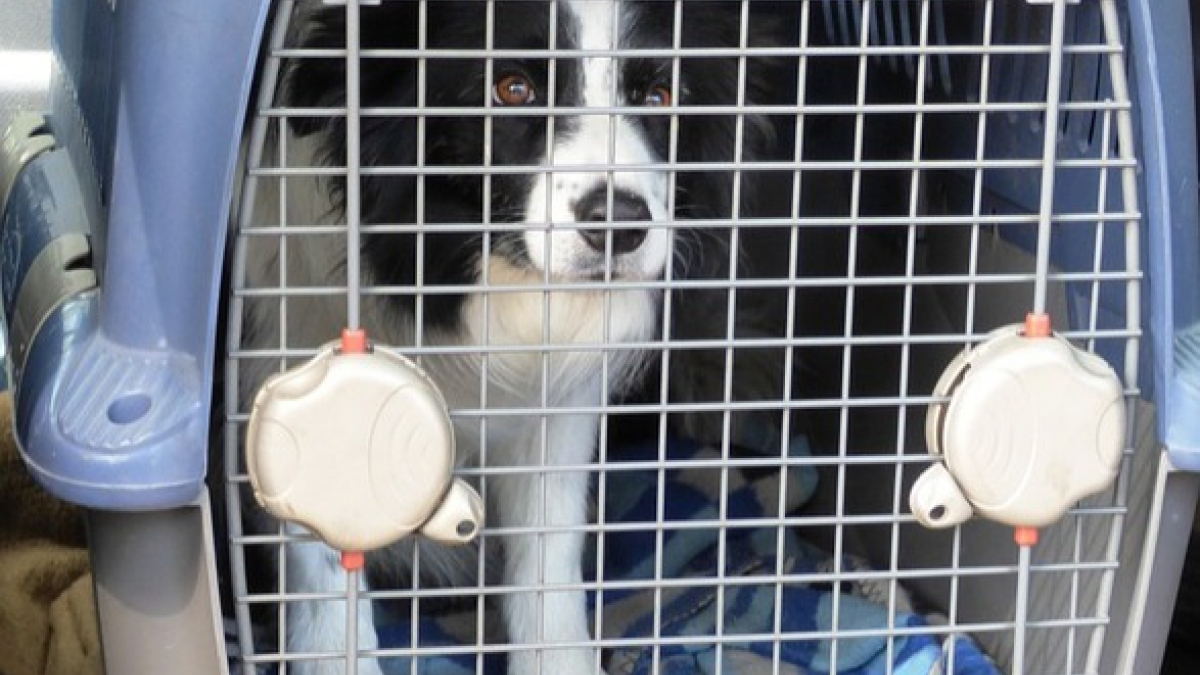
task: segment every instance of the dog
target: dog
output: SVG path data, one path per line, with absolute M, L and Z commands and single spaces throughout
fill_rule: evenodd
M 526 409 L 529 414 L 454 417 L 458 463 L 505 471 L 484 477 L 489 527 L 511 530 L 481 563 L 478 549 L 420 543 L 418 566 L 410 539 L 367 556 L 371 578 L 418 578 L 422 586 L 477 584 L 494 575 L 509 590 L 500 597 L 510 673 L 568 675 L 603 672 L 590 639 L 581 568 L 589 506 L 588 464 L 595 460 L 601 417 L 595 410 L 638 389 L 658 357 L 651 345 L 668 325 L 674 336 L 725 335 L 729 299 L 718 290 L 675 291 L 676 316 L 663 316 L 663 279 L 726 278 L 737 255 L 719 222 L 736 218 L 756 199 L 753 175 L 736 176 L 722 166 L 763 157 L 774 141 L 771 121 L 751 108 L 771 95 L 764 64 L 731 51 L 772 42 L 762 21 L 743 31 L 744 3 L 635 0 L 438 0 L 426 3 L 393 1 L 360 8 L 362 50 L 394 50 L 361 59 L 358 92 L 366 112 L 359 121 L 361 261 L 362 303 L 362 322 L 373 342 L 400 348 L 421 347 L 420 362 L 453 410 Z M 288 167 L 327 167 L 329 175 L 265 180 L 254 205 L 256 223 L 306 225 L 338 225 L 346 221 L 350 192 L 336 168 L 346 166 L 349 126 L 345 115 L 326 112 L 346 106 L 346 8 L 317 6 L 296 11 L 289 46 L 315 54 L 284 58 L 278 102 L 294 111 L 272 138 L 266 159 Z M 286 246 L 261 242 L 247 246 L 247 287 L 341 287 L 347 283 L 347 238 L 326 234 L 287 237 Z M 313 348 L 337 335 L 345 322 L 344 294 L 309 293 L 288 300 L 287 318 L 281 322 L 277 298 L 245 301 L 243 346 Z M 335 600 L 289 602 L 286 631 L 287 653 L 345 652 L 346 607 Z M 345 575 L 334 552 L 312 542 L 284 545 L 288 593 L 344 591 Z M 698 401 L 695 385 L 721 389 L 723 376 L 698 377 L 686 365 L 693 352 L 681 351 L 671 369 L 693 380 L 671 387 Z M 379 646 L 368 602 L 358 606 L 359 649 Z M 244 401 L 280 362 L 267 359 L 241 376 Z M 343 661 L 307 659 L 290 663 L 293 673 L 342 673 Z M 664 50 L 724 49 L 674 59 Z M 359 673 L 381 673 L 375 659 L 362 658 Z M 709 220 L 708 228 L 684 228 L 684 224 Z M 689 115 L 705 105 L 727 107 Z

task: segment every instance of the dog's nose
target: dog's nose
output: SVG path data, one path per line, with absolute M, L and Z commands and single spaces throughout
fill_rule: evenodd
M 610 215 L 607 190 L 601 189 L 592 192 L 579 201 L 576 207 L 576 219 L 582 223 L 592 222 L 600 223 L 613 221 L 623 223 L 651 220 L 651 214 L 648 206 L 644 199 L 631 193 L 621 191 L 613 192 Z M 646 238 L 647 233 L 645 229 L 621 227 L 611 230 L 611 254 L 616 255 L 629 253 L 637 249 Z M 606 252 L 609 229 L 580 229 L 580 234 L 590 247 L 599 252 Z

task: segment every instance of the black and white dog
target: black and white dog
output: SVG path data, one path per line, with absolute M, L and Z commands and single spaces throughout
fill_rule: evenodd
M 480 346 L 478 353 L 426 353 L 421 362 L 453 409 L 529 409 L 531 414 L 455 419 L 459 463 L 507 470 L 486 478 L 489 526 L 519 531 L 503 537 L 499 581 L 515 590 L 500 597 L 514 675 L 600 673 L 597 651 L 581 646 L 590 640 L 584 593 L 579 589 L 589 498 L 588 472 L 543 467 L 582 467 L 594 460 L 600 415 L 588 413 L 553 414 L 554 409 L 593 409 L 634 388 L 654 354 L 625 346 L 656 340 L 663 321 L 660 278 L 726 274 L 731 254 L 719 229 L 698 234 L 677 228 L 676 221 L 729 220 L 754 197 L 752 175 L 737 179 L 721 165 L 759 158 L 772 141 L 771 123 L 751 110 L 741 115 L 730 106 L 752 106 L 769 93 L 756 59 L 738 58 L 736 47 L 767 44 L 759 29 L 743 29 L 744 2 L 613 0 L 391 1 L 361 8 L 361 48 L 380 51 L 361 59 L 361 103 L 375 111 L 361 117 L 363 285 L 396 290 L 363 297 L 363 322 L 374 342 L 401 347 Z M 287 60 L 280 86 L 280 103 L 291 108 L 340 108 L 346 99 L 345 8 L 320 6 L 299 13 L 292 47 L 333 52 Z M 344 236 L 290 236 L 286 253 L 264 246 L 248 255 L 248 285 L 277 286 L 283 273 L 289 286 L 342 286 L 347 274 Z M 263 189 L 259 221 L 278 224 L 282 206 L 289 224 L 336 224 L 345 221 L 345 180 L 292 177 L 281 205 L 280 190 Z M 275 143 L 289 167 L 345 165 L 347 125 L 344 115 L 294 117 Z M 288 652 L 333 652 L 345 649 L 343 602 L 290 602 L 286 628 Z M 337 335 L 345 317 L 342 300 L 301 296 L 289 302 L 287 345 L 312 348 Z M 345 576 L 334 555 L 319 545 L 286 546 L 287 592 L 337 591 Z M 419 572 L 422 585 L 477 583 L 478 551 L 421 543 Z M 677 295 L 676 337 L 713 318 L 718 336 L 725 333 L 726 305 L 701 293 Z M 277 307 L 248 304 L 249 341 L 278 345 Z M 412 575 L 411 542 L 367 556 L 374 574 Z M 361 602 L 359 647 L 378 646 L 370 609 Z M 293 662 L 293 673 L 342 672 L 340 661 Z M 488 346 L 548 346 L 545 350 L 485 352 Z M 380 673 L 375 660 L 362 659 L 359 672 Z M 682 59 L 663 52 L 676 47 L 689 50 Z M 425 167 L 421 174 L 384 168 Z M 678 385 L 691 398 L 694 382 Z M 688 377 L 685 363 L 672 368 Z

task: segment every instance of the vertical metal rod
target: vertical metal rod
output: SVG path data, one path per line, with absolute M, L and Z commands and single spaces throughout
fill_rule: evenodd
M 416 541 L 413 547 L 413 562 L 412 589 L 415 596 L 410 604 L 410 639 L 409 644 L 415 651 L 421 643 L 420 630 L 420 618 L 421 614 L 420 597 L 417 592 L 421 587 L 421 541 Z M 418 675 L 421 662 L 420 658 L 411 658 L 409 666 L 410 675 Z
M 864 0 L 861 6 L 862 18 L 859 24 L 858 45 L 861 49 L 857 65 L 855 99 L 859 112 L 855 113 L 853 155 L 854 167 L 851 179 L 850 214 L 853 219 L 861 216 L 865 127 L 865 115 L 869 66 L 870 24 L 867 19 L 875 9 L 875 0 Z M 835 632 L 830 641 L 830 661 L 835 667 L 839 662 L 840 639 L 836 636 L 841 622 L 842 581 L 846 531 L 843 524 L 846 514 L 847 462 L 838 462 L 835 495 L 835 514 L 838 520 L 834 533 L 832 603 L 830 624 Z M 844 312 L 842 360 L 840 378 L 840 398 L 838 437 L 838 457 L 845 459 L 849 454 L 851 382 L 853 354 L 851 339 L 854 331 L 857 284 L 852 283 L 846 287 L 846 300 Z M 848 259 L 846 273 L 847 279 L 854 280 L 857 275 L 858 248 L 860 232 L 858 224 L 850 224 L 848 236 Z
M 987 154 L 988 109 L 990 105 L 990 88 L 992 64 L 991 55 L 994 15 L 994 0 L 987 0 L 983 10 L 983 25 L 981 43 L 980 81 L 978 95 L 981 107 L 977 123 L 975 157 L 981 168 L 974 170 L 972 189 L 972 219 L 969 248 L 967 293 L 963 333 L 968 336 L 975 332 L 978 284 L 976 280 L 979 269 L 981 224 L 980 220 L 983 212 L 984 174 L 985 159 Z M 959 612 L 959 594 L 961 582 L 960 567 L 962 551 L 962 526 L 955 526 L 952 547 L 952 566 L 947 613 L 948 627 L 953 635 Z M 950 648 L 947 655 L 946 671 L 952 673 L 956 672 L 956 650 Z
M 484 347 L 480 353 L 479 405 L 481 410 L 486 410 L 490 404 L 488 384 L 490 380 L 491 364 L 490 352 L 485 347 L 491 343 L 491 326 L 492 298 L 489 266 L 484 264 L 481 271 L 483 325 L 481 343 Z M 483 414 L 479 420 L 479 467 L 487 467 L 489 463 L 489 417 Z M 484 644 L 486 633 L 485 619 L 486 595 L 479 591 L 476 600 L 476 639 L 479 646 Z M 486 109 L 490 110 L 493 103 L 491 93 L 495 75 L 493 59 L 487 58 L 484 63 L 485 80 L 483 86 L 482 98 Z M 477 562 L 477 580 L 481 586 L 487 582 L 488 537 L 480 536 Z M 489 114 L 484 119 L 484 166 L 491 166 L 494 126 L 493 117 Z M 485 22 L 488 27 L 485 37 L 485 48 L 489 53 L 494 45 L 494 31 L 490 28 L 495 22 L 495 0 L 487 0 L 485 7 Z M 493 215 L 490 208 L 492 184 L 490 175 L 485 173 L 483 177 L 484 223 L 490 224 Z M 480 255 L 484 261 L 491 248 L 491 229 L 486 227 L 482 237 Z M 422 45 L 425 38 L 428 9 L 428 0 L 421 0 L 421 17 Z M 486 504 L 489 497 L 488 482 L 486 474 L 479 479 L 479 494 Z M 484 675 L 484 661 L 482 650 L 475 660 L 475 675 Z
M 663 590 L 664 564 L 666 501 L 666 470 L 668 434 L 668 413 L 660 411 L 657 438 L 657 460 L 659 464 L 656 474 L 655 487 L 655 514 L 654 573 L 653 608 L 651 668 L 650 672 L 656 673 L 660 671 L 662 654 L 661 640 L 664 596 Z M 672 339 L 670 330 L 671 324 L 670 318 L 673 307 L 671 288 L 664 292 L 663 306 L 664 316 L 668 319 L 663 321 L 663 357 L 659 388 L 660 401 L 665 407 L 670 395 L 669 385 L 670 351 L 667 347 Z M 668 265 L 668 278 L 670 278 L 671 265 Z
M 735 116 L 734 164 L 731 200 L 729 254 L 729 282 L 725 335 L 731 345 L 725 349 L 723 384 L 723 401 L 726 407 L 722 414 L 721 457 L 724 461 L 720 470 L 718 516 L 721 523 L 717 543 L 716 610 L 715 635 L 721 639 L 725 634 L 727 560 L 729 555 L 727 522 L 729 507 L 729 490 L 730 470 L 728 464 L 733 446 L 732 412 L 729 407 L 733 400 L 735 349 L 737 338 L 737 309 L 738 295 L 735 283 L 739 277 L 740 226 L 743 172 L 740 167 L 744 160 L 745 144 L 745 113 L 740 112 Z M 739 46 L 736 105 L 741 112 L 745 108 L 748 77 L 748 65 L 745 53 L 749 44 L 749 0 L 742 0 L 739 9 Z M 724 640 L 718 640 L 715 646 L 716 662 L 716 675 L 724 675 Z
M 539 467 L 549 466 L 549 398 L 551 358 L 549 350 L 540 353 L 540 373 L 538 410 L 539 414 Z M 547 534 L 544 527 L 539 527 L 535 537 L 537 541 L 535 563 L 537 571 L 536 614 L 535 620 L 537 641 L 544 644 L 547 633 L 547 626 L 554 618 L 545 616 L 546 584 L 545 565 Z M 546 139 L 547 163 L 545 177 L 547 184 L 553 184 L 556 169 L 555 142 L 557 116 L 552 114 L 547 116 Z M 548 521 L 549 505 L 546 498 L 547 494 L 548 475 L 546 471 L 537 471 L 537 494 L 535 507 L 539 515 L 538 526 L 544 526 Z M 552 190 L 546 190 L 545 211 L 547 218 L 545 234 L 545 260 L 553 260 L 553 236 L 554 216 Z M 546 289 L 541 295 L 542 345 L 551 345 L 551 293 Z M 556 59 L 550 59 L 547 71 L 547 111 L 552 112 L 556 107 L 558 65 Z M 550 2 L 548 6 L 548 45 L 550 50 L 557 49 L 558 2 Z M 540 675 L 555 675 L 545 670 L 545 650 L 536 648 L 536 672 Z M 548 289 L 553 281 L 550 264 L 545 264 L 542 278 Z M 488 34 L 493 35 L 496 27 L 492 25 L 488 27 Z M 527 650 L 533 645 L 520 645 Z
M 781 579 L 785 569 L 785 526 L 777 527 L 776 540 L 773 632 L 777 637 L 772 646 L 771 675 L 780 675 L 782 664 L 783 631 L 784 585 Z M 794 224 L 789 229 L 788 283 L 786 304 L 785 337 L 791 342 L 797 337 L 796 317 L 800 239 L 798 226 Z M 811 4 L 809 0 L 802 0 L 800 10 L 801 14 L 798 39 L 799 49 L 796 88 L 797 106 L 802 110 L 807 102 L 806 90 L 809 61 L 807 54 Z M 793 373 L 796 356 L 794 347 L 789 345 L 785 347 L 782 400 L 791 400 L 793 388 Z M 800 171 L 795 171 L 792 178 L 791 217 L 793 223 L 799 222 L 802 209 L 803 187 Z M 806 118 L 803 113 L 795 115 L 795 134 L 793 160 L 801 163 L 805 156 L 804 138 Z M 792 418 L 789 411 L 783 410 L 780 437 L 781 446 L 780 451 L 781 457 L 789 457 Z M 786 466 L 781 469 L 779 498 L 777 507 L 780 520 L 786 516 L 788 474 Z M 799 472 L 804 467 L 796 467 Z
M 609 417 L 606 411 L 599 415 L 599 428 L 596 448 L 595 511 L 598 530 L 595 539 L 595 576 L 593 637 L 598 641 L 602 640 L 604 628 L 604 563 L 606 548 L 605 510 L 608 503 L 608 473 L 605 469 L 608 462 L 607 450 Z M 606 204 L 605 211 L 609 225 L 605 234 L 601 328 L 601 343 L 607 347 L 614 344 L 612 336 L 612 302 L 613 244 L 614 230 L 612 226 L 617 162 L 616 140 L 618 132 L 618 114 L 610 114 L 607 121 L 608 130 L 606 156 L 607 163 L 605 180 Z M 600 351 L 600 391 L 610 392 L 609 370 L 612 351 L 606 348 Z M 618 78 L 612 77 L 608 95 L 614 106 L 619 102 Z M 621 11 L 620 3 L 613 3 L 611 24 L 619 30 Z M 596 649 L 597 660 L 591 672 L 596 672 L 599 667 L 599 649 Z M 612 59 L 614 73 L 618 67 L 619 60 Z
M 346 203 L 345 211 L 347 232 L 346 268 L 347 272 L 347 307 L 346 328 L 356 331 L 360 326 L 360 306 L 361 262 L 360 258 L 361 194 L 361 161 L 360 136 L 361 132 L 360 51 L 360 8 L 357 0 L 346 0 L 346 11 L 346 183 L 345 187 Z
M 912 339 L 915 301 L 913 284 L 905 282 L 903 290 L 900 358 L 898 390 L 902 400 L 896 407 L 896 423 L 895 445 L 898 455 L 904 455 L 907 437 L 909 404 L 905 401 L 909 394 L 912 361 Z M 921 2 L 917 44 L 921 49 L 917 57 L 915 82 L 916 90 L 911 150 L 914 166 L 920 167 L 924 142 L 925 118 L 923 110 L 925 106 L 930 10 L 929 0 Z M 903 464 L 897 461 L 893 469 L 893 521 L 890 528 L 889 568 L 894 574 L 888 581 L 887 614 L 887 627 L 890 634 L 896 630 L 896 601 L 900 593 L 899 584 L 895 574 L 900 566 L 901 515 L 904 475 Z M 915 167 L 910 173 L 908 214 L 911 223 L 906 227 L 905 262 L 905 277 L 915 279 L 917 272 L 917 242 L 923 172 Z M 895 657 L 895 640 L 889 637 L 886 643 L 887 674 L 891 675 Z M 904 35 L 909 35 L 907 23 Z M 909 11 L 903 10 L 906 19 Z
M 358 584 L 360 571 L 347 569 L 346 573 L 347 577 L 346 604 L 346 675 L 356 675 L 358 661 L 357 654 L 358 632 L 357 622 L 358 604 Z
M 1063 672 L 1070 672 L 1074 666 L 1080 629 L 1076 622 L 1080 618 L 1081 594 L 1081 586 L 1085 583 L 1081 578 L 1081 571 L 1078 566 L 1082 564 L 1086 555 L 1085 529 L 1085 519 L 1077 516 L 1074 520 L 1074 537 L 1072 553 L 1072 562 L 1076 566 L 1071 572 L 1068 608 L 1068 618 L 1072 621 L 1067 631 L 1064 662 L 1062 666 Z
M 659 673 L 662 658 L 663 588 L 661 582 L 664 578 L 665 516 L 666 469 L 668 434 L 668 416 L 665 411 L 660 413 L 657 434 L 657 458 L 660 464 L 657 470 L 655 489 L 655 521 L 654 568 L 653 615 L 651 665 L 650 672 Z M 670 397 L 670 374 L 672 366 L 670 345 L 674 342 L 672 318 L 675 298 L 673 284 L 675 277 L 674 258 L 666 266 L 664 278 L 668 283 L 662 294 L 662 343 L 659 400 L 665 407 Z M 677 50 L 682 47 L 683 0 L 674 0 L 672 24 L 672 49 Z M 678 157 L 680 116 L 677 112 L 670 116 L 668 160 L 673 167 Z M 676 170 L 669 173 L 668 213 L 673 218 L 676 211 L 678 176 Z M 679 92 L 682 66 L 680 57 L 675 53 L 671 63 L 671 85 L 674 92 Z M 676 229 L 671 227 L 668 231 L 670 250 L 674 251 L 678 242 Z M 672 108 L 679 108 L 679 96 L 673 96 L 671 104 Z
M 947 630 L 951 640 L 959 639 L 960 632 L 957 628 L 959 613 L 959 607 L 961 576 L 961 565 L 963 550 L 963 540 L 962 525 L 954 527 L 951 548 L 951 568 L 949 598 L 946 615 L 947 619 Z M 945 673 L 956 673 L 956 650 L 952 648 L 947 651 Z
M 426 285 L 426 271 L 425 267 L 426 249 L 425 227 L 426 222 L 425 173 L 420 173 L 416 176 L 415 213 L 415 224 L 417 224 L 415 260 L 415 284 L 419 290 Z M 425 109 L 427 98 L 428 62 L 424 55 L 428 46 L 428 8 L 426 0 L 419 0 L 417 8 L 417 46 L 422 55 L 417 60 L 417 109 Z M 425 294 L 419 291 L 415 296 L 414 311 L 414 346 L 418 349 L 424 344 L 425 336 L 424 328 Z M 415 592 L 411 604 L 410 624 L 412 628 L 409 645 L 415 647 L 421 642 L 420 629 L 421 598 Z M 417 146 L 416 163 L 419 168 L 425 166 L 427 136 L 426 119 L 423 113 L 417 116 Z M 419 588 L 422 570 L 421 547 L 419 542 L 413 546 L 412 579 L 414 591 Z M 410 675 L 417 675 L 419 659 L 410 660 Z M 419 366 L 425 365 L 419 354 L 416 360 Z M 485 93 L 485 100 L 491 99 Z
M 1011 675 L 1024 675 L 1025 669 L 1025 650 L 1030 576 L 1031 546 L 1024 545 L 1019 547 L 1019 556 L 1014 626 L 1013 655 L 1013 661 L 1011 667 Z
M 598 641 L 603 639 L 605 594 L 604 589 L 606 544 L 605 512 L 608 502 L 608 473 L 605 468 L 608 462 L 607 450 L 609 417 L 606 411 L 599 415 L 599 427 L 596 448 L 595 511 L 598 530 L 595 539 L 595 576 L 593 638 Z M 608 227 L 605 234 L 602 313 L 600 334 L 602 343 L 606 346 L 614 344 L 612 337 L 612 291 L 610 287 L 613 271 L 613 222 L 617 158 L 616 141 L 618 130 L 618 114 L 608 115 L 607 125 L 608 129 L 606 156 L 607 162 L 605 181 Z M 610 392 L 609 370 L 612 351 L 606 348 L 600 351 L 600 391 Z M 608 95 L 613 105 L 617 105 L 619 98 L 617 78 L 613 76 Z M 619 28 L 621 12 L 620 3 L 612 3 L 612 25 Z M 591 672 L 597 672 L 600 666 L 599 649 L 595 650 L 596 661 Z M 612 59 L 614 71 L 618 68 L 618 59 Z
M 361 161 L 360 136 L 361 132 L 360 23 L 359 0 L 346 0 L 346 176 L 346 211 L 347 245 L 346 256 L 347 268 L 347 306 L 346 329 L 357 330 L 360 326 L 361 267 L 360 252 L 361 200 L 360 165 Z M 346 633 L 346 675 L 357 674 L 358 618 L 358 570 L 347 569 Z
M 1036 251 L 1036 272 L 1033 305 L 1033 313 L 1045 315 L 1047 308 L 1048 281 L 1057 157 L 1058 132 L 1062 83 L 1063 50 L 1065 26 L 1066 0 L 1052 0 L 1050 38 L 1047 73 L 1046 107 L 1044 118 L 1041 186 Z
M 1048 279 L 1050 264 L 1050 251 L 1053 217 L 1062 77 L 1066 0 L 1052 0 L 1051 13 L 1050 39 L 1047 70 L 1046 106 L 1043 123 L 1043 143 L 1041 184 L 1035 265 L 1035 283 L 1032 313 L 1043 316 L 1047 311 Z M 1030 545 L 1020 545 L 1019 552 L 1013 648 L 1012 675 L 1024 675 L 1031 549 Z
M 975 328 L 978 285 L 976 281 L 979 266 L 981 217 L 983 213 L 984 169 L 986 165 L 988 118 L 987 111 L 991 104 L 990 97 L 990 81 L 992 64 L 991 55 L 994 9 L 993 0 L 988 0 L 985 4 L 981 45 L 980 82 L 978 94 L 981 107 L 977 123 L 975 158 L 980 167 L 974 171 L 972 197 L 970 248 L 968 264 L 968 278 L 964 332 L 968 336 L 974 334 Z
M 426 219 L 425 189 L 426 177 L 422 171 L 415 176 L 415 222 L 416 226 L 414 265 L 415 270 L 414 285 L 420 290 L 426 283 L 425 257 L 426 247 L 425 229 Z M 418 291 L 414 298 L 414 347 L 420 348 L 425 342 L 424 319 L 426 295 Z M 428 63 L 426 57 L 422 55 L 417 60 L 416 106 L 420 110 L 426 106 L 428 70 Z M 425 114 L 418 114 L 416 118 L 417 147 L 416 158 L 416 166 L 422 169 L 425 165 L 427 134 Z M 427 47 L 427 0 L 420 0 L 418 7 L 417 29 L 418 33 L 417 48 L 423 55 Z M 419 353 L 416 358 L 418 365 L 424 365 Z M 414 576 L 419 576 L 419 570 L 414 570 Z M 484 123 L 490 125 L 490 116 Z M 485 96 L 485 100 L 491 99 Z
M 281 373 L 288 368 L 288 359 L 282 356 L 288 345 L 287 293 L 279 298 L 279 326 L 278 345 L 281 352 L 277 367 Z M 278 141 L 275 163 L 280 167 L 288 168 L 288 125 L 286 119 L 280 118 L 276 130 Z M 288 289 L 288 236 L 281 234 L 278 238 L 279 242 L 278 261 L 280 289 Z M 283 541 L 277 545 L 276 569 L 278 589 L 288 588 L 287 543 Z M 277 608 L 277 642 L 282 653 L 288 646 L 287 633 L 289 603 L 280 602 Z M 289 220 L 288 195 L 287 190 L 288 178 L 283 176 L 278 178 L 279 190 L 279 225 L 287 227 Z M 282 659 L 279 668 L 280 675 L 288 675 L 290 663 Z M 242 434 L 234 434 L 234 440 L 240 455 Z M 280 37 L 281 44 L 287 39 L 285 34 Z M 271 83 L 269 90 L 274 91 L 276 83 Z M 286 531 L 280 523 L 280 533 Z M 239 466 L 235 459 L 233 466 Z M 235 381 L 234 386 L 240 387 Z

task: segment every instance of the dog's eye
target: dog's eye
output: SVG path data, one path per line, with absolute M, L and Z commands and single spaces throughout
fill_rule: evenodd
M 492 94 L 493 101 L 499 105 L 512 106 L 527 105 L 536 101 L 536 90 L 528 78 L 520 74 L 512 73 L 504 76 L 495 84 Z
M 670 106 L 672 102 L 673 96 L 671 89 L 665 85 L 657 85 L 648 91 L 643 102 L 645 106 L 658 107 L 663 107 Z

